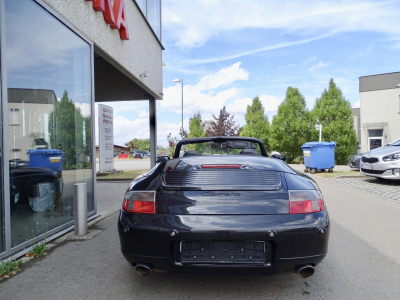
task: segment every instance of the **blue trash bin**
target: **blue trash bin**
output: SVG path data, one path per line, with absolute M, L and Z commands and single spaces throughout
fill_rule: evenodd
M 28 150 L 27 153 L 30 157 L 29 162 L 29 167 L 37 167 L 50 168 L 60 172 L 62 171 L 62 161 L 63 153 L 61 150 L 53 149 L 40 149 L 36 150 Z
M 314 173 L 318 170 L 323 170 L 328 169 L 329 172 L 333 172 L 333 169 L 335 165 L 335 152 L 336 142 L 335 141 L 331 142 L 310 142 L 306 143 L 301 146 L 303 150 L 304 160 L 305 168 L 306 166 L 305 172 L 309 172 Z

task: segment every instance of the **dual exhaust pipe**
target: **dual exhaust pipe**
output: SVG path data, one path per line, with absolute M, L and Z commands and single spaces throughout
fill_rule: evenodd
M 313 266 L 309 264 L 298 267 L 295 271 L 295 273 L 297 273 L 300 278 L 307 278 L 313 275 L 315 271 Z M 136 271 L 138 275 L 143 276 L 143 277 L 152 275 L 153 270 L 152 269 L 149 265 L 141 263 L 138 263 L 135 267 L 135 271 Z

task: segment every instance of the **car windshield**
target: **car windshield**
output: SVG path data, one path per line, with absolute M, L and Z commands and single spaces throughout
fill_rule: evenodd
M 400 146 L 400 139 L 398 140 L 397 140 L 389 144 L 391 146 Z
M 179 157 L 186 156 L 191 154 L 200 155 L 234 155 L 243 154 L 247 152 L 254 155 L 262 155 L 260 147 L 257 143 L 253 143 L 249 141 L 228 140 L 220 142 L 211 141 L 196 143 L 190 143 L 182 145 Z M 195 150 L 197 152 L 191 152 Z

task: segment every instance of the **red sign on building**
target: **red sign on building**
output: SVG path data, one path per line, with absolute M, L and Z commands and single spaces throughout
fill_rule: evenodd
M 124 0 L 114 0 L 114 4 L 112 5 L 110 0 L 85 0 L 88 1 L 92 1 L 94 10 L 103 12 L 104 20 L 109 24 L 111 28 L 119 30 L 120 34 L 120 38 L 123 40 L 129 40 L 128 26 L 127 24 L 125 4 Z

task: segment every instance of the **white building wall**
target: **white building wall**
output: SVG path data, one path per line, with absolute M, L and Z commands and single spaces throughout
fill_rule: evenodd
M 383 145 L 387 144 L 396 139 L 400 138 L 400 89 L 393 88 L 395 89 L 390 89 L 362 92 L 360 92 L 360 118 L 362 123 L 361 126 L 361 151 L 364 152 L 368 151 L 368 129 L 383 129 Z

